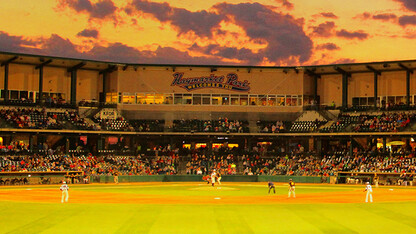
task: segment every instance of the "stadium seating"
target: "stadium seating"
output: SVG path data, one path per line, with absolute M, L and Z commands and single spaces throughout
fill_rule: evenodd
M 181 120 L 174 120 L 172 128 L 174 132 L 227 132 L 236 133 L 249 132 L 248 125 L 248 121 L 234 120 L 230 120 L 226 118 L 220 118 L 217 120 L 200 120 L 196 119 L 186 120 L 185 119 Z
M 129 122 L 137 132 L 163 132 L 164 130 L 164 125 L 165 121 L 163 120 L 129 120 Z
M 280 121 L 257 121 L 257 124 L 258 132 L 263 133 L 282 133 L 286 132 L 287 126 L 288 124 L 290 127 L 290 124 L 286 122 Z
M 114 119 L 107 119 L 95 118 L 93 119 L 96 123 L 100 124 L 102 130 L 113 131 L 133 131 L 135 130 L 130 124 L 128 121 L 123 119 L 124 118 Z
M 298 122 L 294 122 L 290 128 L 289 132 L 304 133 L 317 131 L 319 127 L 325 123 L 327 122 L 325 121 L 296 121 Z

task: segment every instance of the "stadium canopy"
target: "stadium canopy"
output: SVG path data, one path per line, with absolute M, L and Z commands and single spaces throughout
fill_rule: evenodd
M 116 63 L 112 63 L 102 62 L 89 60 L 66 58 L 35 55 L 21 54 L 2 52 L 0 52 L 0 62 L 4 63 L 11 60 L 10 64 L 17 64 L 39 66 L 43 65 L 50 67 L 64 68 L 69 69 L 73 68 L 80 64 L 84 64 L 79 69 L 87 70 L 100 71 L 107 68 L 109 65 L 113 65 Z
M 115 66 L 120 67 L 124 70 L 128 67 L 148 66 L 163 67 L 169 66 L 172 67 L 207 67 L 211 68 L 211 71 L 216 71 L 216 68 L 246 68 L 259 69 L 266 68 L 302 71 L 310 75 L 318 76 L 345 73 L 350 75 L 356 73 L 366 73 L 373 72 L 379 75 L 383 72 L 400 71 L 407 71 L 411 73 L 416 69 L 416 60 L 387 61 L 362 63 L 338 64 L 304 66 L 288 66 L 284 67 L 280 66 L 257 66 L 235 65 L 203 65 L 181 64 L 151 64 L 129 63 L 110 62 L 93 60 L 80 59 L 27 54 L 4 52 L 0 52 L 0 62 L 2 65 L 6 63 L 27 65 L 65 68 L 69 69 L 74 68 L 85 70 L 90 70 L 101 71 Z
M 318 75 L 328 75 L 344 73 L 350 74 L 359 73 L 366 73 L 371 72 L 378 73 L 379 75 L 383 72 L 402 71 L 406 71 L 413 72 L 414 69 L 416 69 L 416 60 L 404 60 L 400 61 L 389 61 L 377 62 L 361 63 L 341 64 L 325 65 L 311 66 L 307 66 L 303 67 L 307 73 Z

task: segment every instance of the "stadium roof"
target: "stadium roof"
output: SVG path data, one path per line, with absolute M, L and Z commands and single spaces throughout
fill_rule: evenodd
M 416 60 L 387 61 L 379 62 L 357 63 L 320 65 L 306 66 L 288 66 L 284 67 L 280 66 L 255 66 L 233 65 L 201 65 L 179 64 L 140 64 L 126 63 L 110 62 L 82 59 L 58 57 L 38 55 L 3 52 L 0 51 L 0 63 L 3 64 L 9 62 L 15 64 L 20 64 L 38 66 L 45 64 L 44 66 L 65 68 L 70 69 L 77 66 L 84 70 L 89 70 L 102 71 L 111 67 L 117 66 L 122 68 L 143 66 L 166 67 L 190 67 L 229 68 L 258 68 L 291 69 L 304 71 L 310 75 L 314 75 L 316 76 L 347 73 L 348 74 L 374 72 L 380 74 L 383 72 L 396 71 L 407 71 L 412 72 L 416 67 Z
M 389 61 L 379 62 L 361 63 L 341 64 L 325 65 L 311 66 L 307 66 L 303 67 L 307 73 L 318 75 L 325 75 L 345 73 L 349 74 L 358 73 L 363 73 L 374 72 L 379 74 L 379 76 L 382 72 L 401 71 L 408 71 L 413 72 L 414 69 L 416 69 L 416 60 L 404 60 L 400 61 Z

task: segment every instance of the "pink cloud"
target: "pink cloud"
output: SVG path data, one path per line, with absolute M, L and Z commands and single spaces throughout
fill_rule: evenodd
M 340 37 L 347 39 L 354 39 L 363 40 L 368 38 L 369 36 L 369 34 L 364 32 L 365 31 L 360 30 L 352 32 L 348 31 L 344 29 L 341 30 L 336 32 L 336 34 L 339 38 Z
M 329 37 L 333 35 L 335 27 L 336 27 L 334 22 L 330 21 L 326 21 L 325 23 L 322 23 L 317 26 L 314 26 L 310 27 L 312 30 L 312 34 L 316 36 L 323 37 Z
M 317 50 L 338 50 L 341 48 L 336 45 L 337 44 L 331 43 L 324 43 L 326 44 L 321 44 L 316 47 Z
M 98 30 L 94 29 L 85 29 L 81 31 L 77 34 L 77 36 L 84 37 L 94 38 L 98 38 L 99 32 Z
M 116 12 L 118 9 L 112 0 L 100 0 L 94 3 L 89 0 L 58 0 L 58 4 L 57 9 L 63 10 L 70 9 L 78 13 L 87 14 L 90 19 L 116 19 Z

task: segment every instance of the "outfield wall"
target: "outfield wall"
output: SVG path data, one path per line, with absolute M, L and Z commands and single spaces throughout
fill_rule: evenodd
M 329 177 L 305 176 L 284 176 L 280 175 L 276 176 L 260 175 L 226 175 L 222 177 L 222 182 L 266 182 L 270 181 L 277 182 L 288 182 L 290 178 L 297 183 L 329 183 L 330 181 Z M 202 175 L 142 175 L 138 176 L 119 176 L 119 183 L 149 182 L 203 182 Z M 4 185 L 4 181 L 8 179 L 8 185 L 13 184 L 9 182 L 13 179 L 19 179 L 27 178 L 26 184 L 57 184 L 66 178 L 69 183 L 73 183 L 73 179 L 77 183 L 82 183 L 82 178 L 78 177 L 68 177 L 64 175 L 33 175 L 29 177 L 25 174 L 21 174 L 17 175 L 0 175 L 0 185 Z M 114 183 L 114 176 L 90 176 L 90 183 Z M 20 182 L 16 181 L 16 184 L 24 184 L 26 183 Z
M 265 182 L 269 181 L 278 182 L 288 182 L 291 178 L 294 182 L 301 183 L 329 183 L 329 177 L 300 176 L 280 176 L 254 175 L 250 176 L 246 175 L 227 175 L 222 177 L 222 182 Z M 203 181 L 202 175 L 144 175 L 142 176 L 119 176 L 119 183 L 140 182 L 199 182 Z M 96 176 L 91 178 L 91 183 L 114 183 L 114 176 Z

